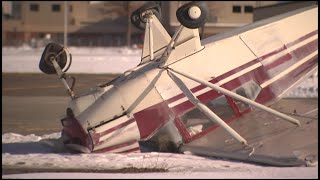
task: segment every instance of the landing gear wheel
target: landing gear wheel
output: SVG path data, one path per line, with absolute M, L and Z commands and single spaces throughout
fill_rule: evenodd
M 147 3 L 141 7 L 133 12 L 131 15 L 131 21 L 136 28 L 143 30 L 145 29 L 147 20 L 145 16 L 149 10 L 160 20 L 161 16 L 161 9 L 159 5 L 154 3 Z
M 56 43 L 48 43 L 43 53 L 39 63 L 39 67 L 41 71 L 47 74 L 55 74 L 56 72 L 52 62 L 51 63 L 51 58 L 57 56 L 56 59 L 56 60 L 62 70 L 64 68 L 67 62 L 67 56 L 66 52 L 63 52 L 63 47 Z M 60 54 L 60 55 L 57 54 L 61 53 Z
M 206 21 L 206 19 L 208 12 L 204 2 L 191 2 L 186 4 L 185 4 L 179 8 L 176 12 L 176 15 L 179 22 L 184 26 L 190 29 L 195 29 L 200 27 L 204 25 Z

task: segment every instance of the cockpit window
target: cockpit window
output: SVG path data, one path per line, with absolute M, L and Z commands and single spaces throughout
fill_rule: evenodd
M 235 89 L 234 92 L 237 93 L 237 94 L 250 99 L 253 100 L 255 100 L 261 90 L 261 88 L 255 81 L 251 80 L 243 84 L 242 86 Z M 249 105 L 238 100 L 234 99 L 234 101 L 237 106 L 241 112 L 249 108 Z
M 197 108 L 195 108 L 190 111 L 180 116 L 180 118 L 184 124 L 188 131 L 191 136 L 193 136 L 215 125 L 217 125 L 217 123 L 213 122 L 203 113 Z M 232 108 L 224 95 L 221 96 L 207 103 L 206 102 L 206 106 L 222 119 L 224 120 L 228 119 L 235 114 L 234 110 Z

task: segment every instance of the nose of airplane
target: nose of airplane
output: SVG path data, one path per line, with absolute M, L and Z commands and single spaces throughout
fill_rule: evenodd
M 70 113 L 71 109 L 67 107 L 67 117 L 61 119 L 62 127 L 63 125 L 62 135 L 62 139 L 65 147 L 68 149 L 76 152 L 89 153 L 92 151 L 93 147 L 92 142 L 89 136 L 82 127 L 79 123 L 79 122 L 72 114 L 74 113 Z

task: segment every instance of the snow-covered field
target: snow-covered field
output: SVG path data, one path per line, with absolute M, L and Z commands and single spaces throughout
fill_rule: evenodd
M 70 46 L 69 51 L 72 55 L 72 59 L 73 61 L 68 73 L 85 73 L 90 74 L 113 73 L 122 73 L 131 68 L 135 67 L 139 64 L 141 57 L 141 49 L 123 47 L 101 48 L 72 47 Z M 2 47 L 2 73 L 42 73 L 38 67 L 41 56 L 44 48 L 32 48 L 28 46 L 23 46 L 18 48 L 14 47 Z M 318 76 L 316 72 L 314 76 L 308 79 L 295 89 L 285 95 L 285 97 L 318 97 Z
M 49 134 L 42 136 L 30 135 L 24 136 L 12 133 L 2 134 L 2 167 L 9 166 L 38 169 L 54 169 L 57 171 L 64 171 L 69 170 L 69 173 L 65 172 L 28 173 L 22 174 L 2 175 L 2 178 L 37 178 L 41 179 L 54 178 L 101 178 L 105 179 L 110 178 L 133 178 L 137 179 L 148 178 L 181 178 L 185 179 L 194 178 L 208 178 L 212 179 L 227 178 L 305 178 L 318 178 L 318 166 L 314 167 L 270 167 L 218 159 L 201 157 L 186 153 L 187 154 L 157 153 L 159 152 L 143 153 L 113 154 L 80 154 L 56 153 L 50 148 L 41 142 L 46 139 L 55 139 L 60 137 L 60 133 Z M 130 169 L 141 170 L 163 170 L 166 172 L 149 172 L 139 173 L 130 171 Z M 74 169 L 83 170 L 92 170 L 92 172 L 100 171 L 100 173 L 70 173 Z M 112 171 L 121 169 L 123 173 L 109 173 Z
M 96 48 L 74 47 L 67 48 L 72 55 L 72 64 L 67 73 L 86 73 L 90 74 L 111 73 L 122 73 L 127 70 L 131 68 L 135 67 L 140 63 L 141 57 L 141 49 L 125 48 L 127 47 L 117 48 Z M 28 46 L 18 47 L 19 48 L 11 47 L 2 47 L 2 72 L 6 72 L 31 73 L 42 73 L 39 69 L 39 61 L 43 52 L 44 48 L 32 48 Z

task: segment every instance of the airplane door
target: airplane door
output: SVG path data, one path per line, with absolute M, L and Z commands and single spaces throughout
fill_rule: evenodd
M 218 124 L 209 120 L 209 118 L 197 108 L 194 105 L 193 107 L 189 109 L 178 115 L 177 116 L 175 122 L 176 125 L 184 139 L 185 142 L 188 142 L 205 134 L 214 129 L 218 127 Z M 234 109 L 231 105 L 231 101 L 227 100 L 226 96 L 222 95 L 219 96 L 206 102 L 202 102 L 207 106 L 222 119 L 226 121 L 227 121 L 237 116 L 237 110 Z

